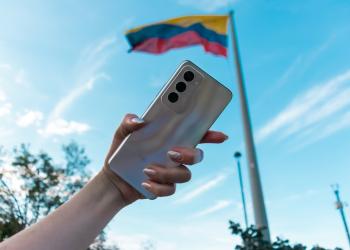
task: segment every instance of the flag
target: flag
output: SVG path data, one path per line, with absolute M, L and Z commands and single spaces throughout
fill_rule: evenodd
M 131 47 L 130 51 L 141 51 L 156 54 L 161 54 L 171 49 L 197 45 L 202 45 L 205 51 L 216 55 L 227 56 L 227 26 L 228 16 L 224 15 L 203 15 L 199 16 L 185 16 L 167 20 L 148 25 L 138 27 L 131 29 L 126 32 L 126 37 Z

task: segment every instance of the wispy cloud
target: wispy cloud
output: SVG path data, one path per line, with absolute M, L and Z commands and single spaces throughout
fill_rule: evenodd
M 331 116 L 336 114 L 350 105 L 350 68 L 349 70 L 336 76 L 324 83 L 315 86 L 301 94 L 292 100 L 290 104 L 285 108 L 275 117 L 257 131 L 257 141 L 261 141 L 276 133 L 280 133 L 280 138 L 284 138 L 293 134 L 298 133 L 303 129 L 309 128 L 317 123 L 324 121 Z
M 233 4 L 237 2 L 237 0 L 179 0 L 178 3 L 179 4 L 184 6 L 188 6 L 192 7 L 201 11 L 210 12 L 216 11 L 221 9 L 226 8 L 231 4 Z
M 278 80 L 276 84 L 275 88 L 279 88 L 285 84 L 295 72 L 298 68 L 299 69 L 303 61 L 303 57 L 302 55 L 298 55 L 293 61 L 287 68 L 283 73 L 279 79 Z
M 216 212 L 225 208 L 231 205 L 232 203 L 232 201 L 228 200 L 221 200 L 219 201 L 218 201 L 213 205 L 198 212 L 193 215 L 195 217 L 200 217 L 205 216 L 212 213 Z
M 26 110 L 24 113 L 17 116 L 16 124 L 20 127 L 27 127 L 31 125 L 39 125 L 43 118 L 43 113 L 39 111 L 33 110 Z
M 191 201 L 197 197 L 214 188 L 224 181 L 227 177 L 228 176 L 224 174 L 220 174 L 214 178 L 210 180 L 200 184 L 193 188 L 192 191 L 189 191 L 180 198 L 176 200 L 175 199 L 175 203 L 181 204 L 182 203 L 186 203 Z
M 97 74 L 92 76 L 83 83 L 72 89 L 70 91 L 66 96 L 62 97 L 60 101 L 56 104 L 51 114 L 50 115 L 50 119 L 57 119 L 61 117 L 64 113 L 64 111 L 68 109 L 74 102 L 75 101 L 86 92 L 92 90 L 97 81 L 102 79 L 109 80 L 110 78 L 109 76 L 104 73 L 100 73 L 102 74 Z
M 97 82 L 101 80 L 109 80 L 110 78 L 106 73 L 102 72 L 102 68 L 110 57 L 112 55 L 119 49 L 117 45 L 117 40 L 115 36 L 108 36 L 95 43 L 88 46 L 82 51 L 80 59 L 78 61 L 76 86 L 73 88 L 64 96 L 59 100 L 49 115 L 45 127 L 38 130 L 40 134 L 45 136 L 56 135 L 65 135 L 78 133 L 79 134 L 83 133 L 89 130 L 92 127 L 88 124 L 72 120 L 67 120 L 63 118 L 65 111 L 69 109 L 69 107 L 85 93 L 92 90 Z
M 265 100 L 270 97 L 274 94 L 285 85 L 296 80 L 298 76 L 302 76 L 317 59 L 317 58 L 321 56 L 323 52 L 327 50 L 331 45 L 336 38 L 336 34 L 334 33 L 319 45 L 312 49 L 306 53 L 302 53 L 297 55 L 294 59 L 292 59 L 290 63 L 282 73 L 280 77 L 279 77 L 274 85 L 263 93 L 255 105 L 258 106 Z
M 336 34 L 334 33 L 324 41 L 318 46 L 311 50 L 309 53 L 303 54 L 298 55 L 292 63 L 290 64 L 277 83 L 278 88 L 279 87 L 283 85 L 290 80 L 290 78 L 294 75 L 301 75 L 305 73 L 308 69 L 317 59 L 317 58 L 321 56 L 323 52 L 327 50 L 333 42 L 335 40 Z
M 326 124 L 321 126 L 317 126 L 317 130 L 316 128 L 311 128 L 308 130 L 302 133 L 300 137 L 302 138 L 302 140 L 299 138 L 301 142 L 297 144 L 298 145 L 291 149 L 295 151 L 301 149 L 308 145 L 312 144 L 319 141 L 340 131 L 345 129 L 350 128 L 350 112 L 346 112 L 346 113 L 335 117 L 333 120 Z

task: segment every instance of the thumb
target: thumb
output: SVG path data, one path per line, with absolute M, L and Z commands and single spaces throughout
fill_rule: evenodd
M 139 129 L 144 125 L 144 121 L 136 115 L 134 114 L 128 114 L 123 118 L 122 122 L 116 131 L 114 136 L 113 143 L 114 144 L 118 144 L 118 145 L 131 133 Z
M 139 129 L 145 125 L 144 121 L 136 115 L 134 114 L 127 114 L 123 119 L 120 125 L 116 131 L 113 138 L 113 141 L 106 158 L 106 161 L 112 156 L 115 151 L 126 137 L 131 133 Z

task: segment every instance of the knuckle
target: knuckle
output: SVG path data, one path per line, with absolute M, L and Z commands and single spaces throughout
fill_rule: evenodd
M 170 184 L 170 185 L 163 186 L 156 189 L 155 191 L 155 195 L 162 197 L 167 196 L 169 196 L 175 193 L 176 189 L 174 184 Z
M 153 165 L 152 168 L 156 171 L 157 175 L 156 176 L 157 180 L 161 183 L 165 183 L 167 182 L 169 178 L 167 172 L 167 170 L 163 167 L 157 165 Z
M 167 182 L 169 178 L 165 175 L 163 174 L 165 173 L 159 172 L 158 173 L 157 178 L 160 183 L 167 183 Z
M 156 196 L 158 197 L 161 196 L 161 189 L 157 187 L 155 188 L 153 188 L 152 193 Z

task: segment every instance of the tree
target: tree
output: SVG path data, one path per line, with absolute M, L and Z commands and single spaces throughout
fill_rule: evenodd
M 62 147 L 65 161 L 60 164 L 54 163 L 52 159 L 47 153 L 43 152 L 36 154 L 31 153 L 28 145 L 23 144 L 18 148 L 14 149 L 11 157 L 0 147 L 0 236 L 0 241 L 5 239 L 33 224 L 65 202 L 76 192 L 82 188 L 90 178 L 90 174 L 85 167 L 91 162 L 86 154 L 84 149 L 74 142 L 72 142 Z M 107 246 L 105 233 L 103 231 L 89 248 L 91 250 L 117 250 L 118 248 L 114 246 Z
M 308 248 L 301 244 L 297 244 L 293 245 L 289 243 L 289 240 L 280 238 L 279 237 L 274 241 L 270 243 L 266 241 L 264 241 L 261 230 L 254 228 L 254 226 L 251 226 L 246 229 L 242 229 L 239 223 L 236 223 L 230 220 L 229 223 L 229 228 L 232 234 L 236 235 L 242 239 L 243 245 L 238 245 L 234 248 L 237 250 L 305 250 Z M 328 249 L 317 246 L 313 246 L 310 250 L 326 250 Z M 333 250 L 341 250 L 341 248 L 336 248 Z

